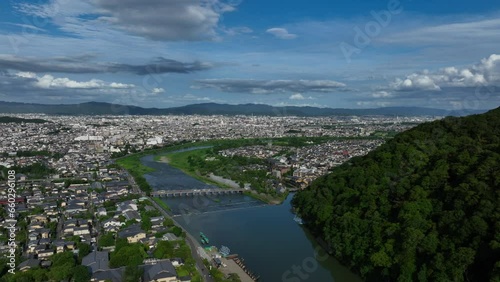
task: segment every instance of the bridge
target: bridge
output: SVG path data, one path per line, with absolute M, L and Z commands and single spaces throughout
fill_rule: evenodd
M 248 190 L 244 189 L 189 189 L 184 190 L 159 190 L 151 192 L 151 196 L 156 197 L 172 197 L 193 196 L 203 196 L 212 195 L 235 194 L 240 194 Z

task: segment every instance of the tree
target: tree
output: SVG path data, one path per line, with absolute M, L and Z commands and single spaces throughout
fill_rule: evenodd
M 89 244 L 83 243 L 77 243 L 77 247 L 79 252 L 78 251 L 78 256 L 80 262 L 81 260 L 81 259 L 90 253 L 91 248 Z
M 74 268 L 74 272 L 73 276 L 74 278 L 74 282 L 86 282 L 90 281 L 91 277 L 90 271 L 89 270 L 86 266 L 80 265 L 79 265 Z
M 163 224 L 164 227 L 172 227 L 174 224 L 173 220 L 170 218 L 165 218 Z
M 140 268 L 136 266 L 135 266 L 130 265 L 126 266 L 124 275 L 123 280 L 123 281 L 128 282 L 135 282 L 139 281 L 143 274 L 143 269 Z
M 314 181 L 309 188 L 297 193 L 292 201 L 294 207 L 314 234 L 320 237 L 333 247 L 337 256 L 348 263 L 367 281 L 494 281 L 498 274 L 496 266 L 500 265 L 498 235 L 500 231 L 498 207 L 500 203 L 498 189 L 500 182 L 500 108 L 484 114 L 460 118 L 447 118 L 430 123 L 422 124 L 395 137 L 363 157 L 354 158 Z
M 180 237 L 183 233 L 183 232 L 182 228 L 178 227 L 179 226 L 174 226 L 172 229 L 172 233 L 177 236 Z
M 115 243 L 115 239 L 113 233 L 106 233 L 99 238 L 98 242 L 98 246 L 101 247 L 106 247 L 113 246 Z
M 152 225 L 151 218 L 148 216 L 146 215 L 142 217 L 141 224 L 141 229 L 142 229 L 147 232 L 151 229 Z
M 130 265 L 135 266 L 141 264 L 146 255 L 144 248 L 141 244 L 129 244 L 125 246 L 116 251 L 111 254 L 111 258 L 109 262 L 110 267 L 116 268 L 117 267 L 126 266 Z

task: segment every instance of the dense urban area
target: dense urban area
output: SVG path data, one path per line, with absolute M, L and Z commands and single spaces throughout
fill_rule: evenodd
M 254 142 L 226 142 L 182 155 L 174 153 L 164 155 L 174 166 L 176 160 L 181 164 L 184 157 L 186 167 L 177 166 L 202 179 L 226 189 L 231 183 L 270 203 L 265 196 L 278 198 L 289 191 L 306 189 L 311 182 L 352 157 L 365 155 L 398 133 L 438 117 L 420 117 L 350 116 L 328 117 L 203 116 L 57 116 L 23 114 L 0 118 L 0 166 L 2 173 L 0 203 L 5 206 L 0 212 L 0 251 L 4 259 L 14 251 L 15 270 L 8 267 L 9 259 L 0 263 L 0 273 L 10 272 L 15 274 L 2 277 L 3 281 L 59 281 L 71 279 L 75 281 L 192 281 L 252 281 L 239 271 L 228 271 L 219 253 L 207 251 L 172 219 L 165 204 L 140 184 L 142 175 L 135 175 L 117 160 L 131 155 L 159 154 L 159 159 L 170 146 L 193 146 L 215 140 L 254 140 Z M 15 236 L 8 235 L 13 227 Z M 231 165 L 231 169 L 219 169 Z

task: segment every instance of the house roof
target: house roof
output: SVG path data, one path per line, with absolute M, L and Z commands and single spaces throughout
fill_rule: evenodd
M 122 268 L 103 270 L 105 271 L 100 271 L 92 274 L 92 279 L 94 279 L 98 281 L 103 281 L 103 280 L 107 281 L 118 282 L 124 281 L 122 279 L 124 272 L 125 267 L 120 267 Z
M 109 268 L 108 263 L 109 261 L 108 256 L 108 252 L 104 251 L 94 251 L 85 256 L 82 260 L 82 265 L 86 266 L 91 268 L 91 272 L 94 273 L 98 271 L 102 271 L 110 269 Z
M 118 233 L 118 236 L 121 238 L 125 238 L 134 236 L 141 233 L 145 233 L 140 227 L 138 224 L 136 224 L 129 226 L 130 227 L 124 229 Z
M 161 260 L 154 264 L 150 265 L 144 265 L 144 277 L 143 277 L 145 281 L 153 281 L 161 279 L 166 278 L 176 277 L 177 275 L 175 268 L 171 262 L 172 261 L 166 260 Z
M 131 210 L 132 211 L 128 211 L 124 213 L 124 215 L 127 219 L 128 220 L 134 219 L 137 220 L 141 220 L 141 217 L 137 211 Z
M 36 267 L 40 265 L 40 260 L 36 259 L 28 259 L 28 260 L 21 262 L 18 266 L 19 269 L 28 268 L 32 268 Z

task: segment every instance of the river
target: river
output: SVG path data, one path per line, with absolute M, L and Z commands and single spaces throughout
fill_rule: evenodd
M 225 196 L 164 198 L 165 203 L 171 208 L 176 220 L 195 238 L 199 238 L 199 232 L 203 232 L 210 240 L 210 244 L 219 247 L 225 245 L 231 249 L 231 253 L 235 253 L 244 259 L 247 266 L 250 270 L 260 275 L 262 282 L 293 282 L 308 281 L 317 282 L 340 281 L 357 282 L 362 280 L 333 258 L 326 255 L 308 231 L 293 220 L 294 216 L 291 211 L 292 194 L 280 205 L 269 205 L 244 195 L 223 195 Z M 213 187 L 189 176 L 165 163 L 155 162 L 152 155 L 141 158 L 142 164 L 155 168 L 155 172 L 145 175 L 145 177 L 154 190 L 205 189 Z

